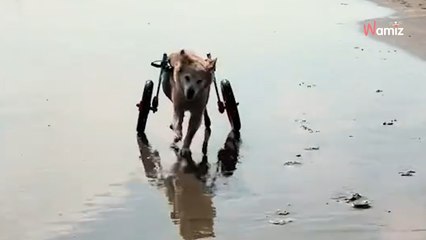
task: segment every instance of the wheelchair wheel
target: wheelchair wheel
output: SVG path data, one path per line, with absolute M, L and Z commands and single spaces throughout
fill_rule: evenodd
M 221 88 L 223 99 L 225 104 L 225 108 L 228 118 L 229 121 L 233 130 L 238 131 L 240 130 L 241 126 L 240 118 L 238 110 L 237 105 L 232 89 L 231 85 L 229 81 L 225 79 L 221 81 Z
M 151 101 L 153 90 L 153 83 L 151 80 L 147 80 L 145 84 L 141 102 L 138 105 L 139 109 L 139 113 L 137 125 L 137 130 L 138 134 L 143 134 L 146 126 L 148 116 L 151 109 Z

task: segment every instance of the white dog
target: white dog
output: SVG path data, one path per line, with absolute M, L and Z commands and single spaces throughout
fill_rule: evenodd
M 207 103 L 209 98 L 210 88 L 212 81 L 212 75 L 215 69 L 217 59 L 202 58 L 191 52 L 184 50 L 169 55 L 169 61 L 173 71 L 163 79 L 163 90 L 169 99 L 172 101 L 174 108 L 173 122 L 171 126 L 175 133 L 175 142 L 182 140 L 182 125 L 185 111 L 189 111 L 191 115 L 189 120 L 188 129 L 184 139 L 181 154 L 190 154 L 190 145 L 195 134 L 200 127 L 203 115 L 206 128 L 210 128 L 210 120 L 206 108 Z

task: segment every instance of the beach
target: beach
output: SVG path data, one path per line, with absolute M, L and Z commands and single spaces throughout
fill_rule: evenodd
M 50 240 L 231 239 L 287 239 L 421 240 L 426 238 L 426 173 L 425 149 L 426 129 L 426 87 L 425 2 L 408 0 L 403 4 L 394 1 L 330 0 L 304 2 L 287 0 L 248 1 L 146 1 L 124 0 L 84 1 L 42 0 L 35 2 L 23 0 L 5 0 L 0 2 L 0 193 L 0 240 Z M 204 129 L 200 127 L 191 146 L 193 161 L 181 161 L 171 147 L 174 135 L 169 127 L 173 114 L 173 106 L 160 90 L 158 111 L 149 115 L 144 138 L 137 138 L 136 131 L 138 108 L 134 105 L 140 101 L 145 81 L 151 78 L 157 88 L 159 69 L 149 66 L 152 61 L 161 59 L 162 55 L 183 48 L 190 49 L 202 55 L 211 52 L 217 59 L 216 78 L 230 80 L 237 101 L 242 127 L 238 134 L 232 131 L 227 116 L 218 111 L 214 88 L 211 93 L 208 108 L 213 125 L 206 155 L 202 153 Z M 399 21 L 405 36 L 365 36 L 363 26 L 375 20 L 380 27 Z M 352 199 L 357 194 L 368 200 L 369 208 L 355 208 Z
M 396 12 L 388 17 L 378 19 L 379 23 L 385 26 L 391 26 L 395 21 L 399 22 L 400 26 L 404 28 L 404 36 L 402 37 L 389 36 L 380 38 L 380 40 L 403 49 L 424 60 L 426 59 L 426 37 L 426 1 L 422 0 L 378 0 L 373 2 L 375 2 L 382 6 L 394 9 Z

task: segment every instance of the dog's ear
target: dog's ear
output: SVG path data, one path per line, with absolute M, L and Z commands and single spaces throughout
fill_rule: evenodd
M 211 72 L 211 71 L 215 71 L 216 66 L 217 58 L 213 58 L 215 59 L 207 59 L 207 64 L 206 69 Z
M 179 63 L 181 62 L 180 59 L 180 54 L 176 53 L 171 53 L 169 56 L 170 63 L 172 67 L 177 68 L 179 68 L 181 64 Z

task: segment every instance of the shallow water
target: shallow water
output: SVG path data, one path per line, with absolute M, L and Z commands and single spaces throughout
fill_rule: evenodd
M 347 1 L 348 6 L 334 0 L 305 2 L 283 1 L 245 2 L 147 1 L 43 1 L 5 0 L 0 3 L 0 137 L 0 239 L 177 239 L 181 236 L 191 239 L 201 233 L 223 239 L 280 239 L 286 237 L 293 239 L 325 239 L 345 237 L 351 239 L 426 239 L 426 188 L 424 142 L 426 131 L 425 63 L 395 48 L 367 38 L 359 31 L 358 21 L 368 18 L 382 17 L 392 12 L 365 1 Z M 158 71 L 148 66 L 150 61 L 160 58 L 162 53 L 182 48 L 194 49 L 200 53 L 210 51 L 219 58 L 217 77 L 230 79 L 238 100 L 242 123 L 240 157 L 234 173 L 229 178 L 219 175 L 205 187 L 191 174 L 171 174 L 177 157 L 169 147 L 173 134 L 168 128 L 171 118 L 171 104 L 161 95 L 159 111 L 148 120 L 147 135 L 151 148 L 142 148 L 143 157 L 150 151 L 161 160 L 162 176 L 153 180 L 139 158 L 140 154 L 135 132 L 137 110 L 134 105 L 138 101 L 145 79 L 157 79 Z M 218 114 L 213 94 L 209 107 L 213 124 L 208 151 L 211 177 L 215 176 L 218 150 L 223 147 L 230 129 L 225 116 Z M 331 198 L 358 192 L 372 200 L 372 209 L 356 210 Z M 267 222 L 277 208 L 288 210 L 294 222 L 280 227 Z M 195 161 L 200 163 L 203 133 L 200 129 L 192 146 Z M 417 170 L 414 177 L 401 177 L 397 172 L 410 169 Z M 301 161 L 301 166 L 284 166 L 285 161 Z M 310 133 L 300 126 L 303 119 L 314 132 Z M 394 126 L 383 126 L 382 122 L 398 119 Z M 303 150 L 318 145 L 319 151 Z

